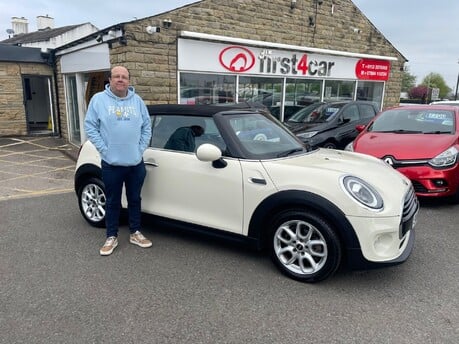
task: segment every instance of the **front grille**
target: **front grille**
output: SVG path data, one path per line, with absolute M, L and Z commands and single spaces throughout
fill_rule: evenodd
M 420 166 L 425 166 L 428 162 L 428 160 L 399 160 L 394 157 L 395 156 L 389 155 L 384 156 L 380 159 L 382 160 L 391 166 L 396 169 L 409 167 Z
M 415 224 L 415 217 L 417 212 L 419 208 L 419 203 L 415 193 L 413 187 L 411 187 L 405 196 L 404 202 L 403 211 L 401 222 L 399 228 L 399 238 L 402 239 L 408 231 L 412 229 Z
M 399 232 L 398 234 L 400 239 L 402 239 L 408 231 L 412 229 L 416 222 L 416 214 L 419 209 L 419 203 L 413 188 L 412 186 L 405 195 L 405 199 L 403 203 L 403 207 L 402 220 L 400 221 Z
M 417 181 L 412 181 L 412 184 L 416 193 L 427 193 L 428 191 L 424 186 L 423 184 Z
M 418 210 L 419 208 L 419 203 L 417 198 L 413 187 L 411 187 L 405 196 L 404 205 L 403 209 L 402 222 L 406 222 L 406 221 L 411 219 Z

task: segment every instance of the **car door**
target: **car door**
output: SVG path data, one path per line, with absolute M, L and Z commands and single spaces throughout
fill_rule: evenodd
M 242 175 L 239 160 L 225 159 L 228 163 L 226 167 L 217 169 L 213 167 L 212 163 L 199 161 L 194 153 L 177 152 L 150 148 L 144 153 L 144 160 L 146 164 L 147 172 L 142 194 L 142 206 L 145 212 L 174 219 L 237 233 L 242 233 L 243 214 Z
M 358 133 L 356 127 L 360 119 L 359 109 L 357 104 L 349 104 L 344 106 L 340 115 L 338 129 L 337 128 L 336 138 L 339 148 L 343 148 L 356 137 Z
M 225 158 L 227 165 L 222 168 L 214 168 L 211 162 L 205 162 L 198 160 L 194 152 L 187 152 L 154 147 L 149 147 L 143 155 L 147 170 L 147 175 L 142 192 L 142 207 L 145 212 L 182 221 L 241 234 L 243 223 L 243 187 L 241 167 L 239 159 Z M 207 130 L 212 126 L 207 125 Z M 204 142 L 200 140 L 200 145 Z
M 375 117 L 377 113 L 377 109 L 372 105 L 363 103 L 364 104 L 359 104 L 360 120 L 358 124 L 361 125 L 366 125 Z

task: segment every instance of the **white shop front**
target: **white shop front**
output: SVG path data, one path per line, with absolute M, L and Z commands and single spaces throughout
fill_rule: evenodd
M 376 102 L 381 109 L 384 96 L 385 82 L 389 79 L 392 61 L 396 61 L 395 57 L 378 56 L 263 42 L 190 32 L 182 32 L 178 42 L 178 101 L 184 104 L 204 104 L 251 101 L 262 103 L 268 107 L 272 113 L 283 119 L 285 111 L 320 101 L 349 100 L 367 100 Z

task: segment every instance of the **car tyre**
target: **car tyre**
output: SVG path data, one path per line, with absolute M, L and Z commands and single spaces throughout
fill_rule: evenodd
M 323 144 L 323 148 L 330 149 L 337 149 L 337 145 L 333 142 L 329 141 Z
M 78 191 L 78 202 L 80 211 L 86 221 L 92 226 L 101 228 L 105 226 L 105 216 L 106 212 L 105 207 L 106 203 L 105 188 L 104 183 L 99 178 L 89 178 L 83 182 Z
M 293 209 L 279 213 L 272 222 L 270 233 L 270 248 L 271 258 L 280 271 L 289 277 L 302 282 L 312 283 L 321 281 L 333 275 L 340 265 L 342 253 L 341 245 L 338 237 L 330 225 L 320 216 L 307 210 L 297 209 Z

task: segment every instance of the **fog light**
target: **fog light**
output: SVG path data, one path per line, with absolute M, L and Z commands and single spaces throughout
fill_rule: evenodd
M 393 241 L 392 235 L 386 233 L 377 236 L 375 241 L 374 244 L 375 251 L 380 255 L 384 255 L 391 247 L 391 245 Z
M 444 187 L 448 185 L 447 181 L 443 179 L 433 179 L 432 182 L 436 187 Z

